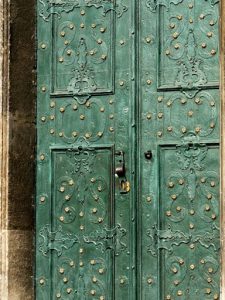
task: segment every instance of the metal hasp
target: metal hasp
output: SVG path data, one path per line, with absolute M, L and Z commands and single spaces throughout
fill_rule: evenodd
M 183 300 L 217 300 L 220 296 L 220 214 L 219 191 L 219 124 L 220 104 L 219 79 L 219 0 L 37 0 L 37 171 L 36 226 L 36 300 Z

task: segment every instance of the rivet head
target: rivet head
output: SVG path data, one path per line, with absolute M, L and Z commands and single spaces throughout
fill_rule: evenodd
M 84 215 L 85 214 L 81 211 L 79 214 L 80 217 L 83 217 Z
M 102 44 L 103 41 L 100 39 L 98 39 L 97 42 L 98 44 Z
M 208 32 L 207 35 L 208 37 L 212 37 L 213 33 L 212 32 Z
M 167 211 L 166 214 L 166 216 L 170 217 L 172 215 L 171 211 Z
M 163 118 L 163 113 L 161 112 L 158 113 L 158 118 L 161 119 Z
M 64 277 L 63 280 L 64 283 L 67 283 L 68 282 L 68 278 Z
M 104 112 L 105 110 L 104 106 L 103 108 L 102 106 L 100 109 L 100 112 Z
M 63 274 L 64 272 L 64 268 L 60 268 L 59 271 L 60 274 Z
M 59 220 L 62 222 L 64 221 L 64 216 L 60 216 Z
M 90 263 L 91 265 L 95 265 L 96 263 L 96 261 L 95 260 L 91 260 Z
M 119 84 L 120 86 L 124 86 L 124 81 L 120 81 Z
M 152 114 L 151 113 L 147 113 L 147 118 L 149 121 L 152 117 Z
M 206 43 L 202 43 L 202 48 L 206 48 L 207 46 L 207 44 Z
M 104 273 L 104 269 L 101 268 L 98 270 L 99 274 L 103 274 Z
M 77 132 L 75 131 L 72 132 L 73 137 L 76 137 L 77 136 Z
M 69 27 L 71 30 L 74 29 L 74 24 L 72 23 L 70 23 Z
M 43 154 L 40 155 L 40 160 L 43 161 L 45 160 L 45 155 Z
M 62 108 L 61 106 L 60 111 L 62 114 L 65 110 L 65 108 L 63 107 Z
M 105 297 L 104 296 L 100 296 L 99 300 L 105 300 Z
M 84 115 L 80 115 L 80 120 L 84 120 L 85 118 L 85 116 Z
M 195 265 L 193 264 L 191 264 L 190 267 L 191 270 L 194 270 L 195 269 Z
M 67 294 L 69 294 L 73 291 L 72 290 L 71 288 L 67 288 L 66 292 L 67 290 Z
M 59 33 L 61 34 L 60 35 L 63 37 L 67 34 L 63 31 Z
M 149 85 L 151 85 L 152 81 L 149 79 L 145 82 Z
M 190 215 L 194 215 L 195 213 L 195 211 L 193 209 L 189 211 Z
M 46 47 L 46 44 L 42 43 L 41 46 L 42 49 L 46 49 L 47 45 Z
M 206 294 L 211 294 L 211 289 L 210 288 L 206 288 Z
M 72 261 L 70 261 L 70 266 L 73 267 L 74 266 L 74 262 Z
M 152 278 L 148 278 L 147 281 L 148 284 L 152 284 L 153 281 Z
M 80 254 L 83 254 L 84 253 L 84 249 L 82 248 L 80 248 L 79 251 Z
M 82 9 L 80 13 L 82 16 L 85 15 L 85 11 L 83 10 Z
M 41 195 L 40 200 L 43 204 L 46 200 L 46 197 L 45 196 L 42 196 Z
M 103 54 L 101 57 L 102 60 L 106 60 L 107 56 L 108 55 Z
M 56 296 L 57 298 L 61 298 L 61 294 L 59 293 L 57 293 Z
M 149 204 L 152 200 L 150 196 L 147 197 L 147 202 L 149 202 Z
M 71 55 L 72 54 L 72 50 L 70 49 L 68 50 L 67 51 L 67 55 Z
M 96 283 L 97 282 L 97 278 L 95 277 L 93 277 L 92 280 L 93 283 Z
M 84 265 L 85 264 L 81 261 L 79 264 L 80 267 L 83 267 Z
M 55 107 L 55 102 L 53 100 L 50 104 L 50 107 L 53 108 Z
M 106 28 L 102 28 L 104 27 L 100 28 L 100 32 L 103 33 L 106 31 Z
M 41 280 L 39 281 L 42 286 L 45 282 L 46 281 L 42 278 L 43 279 L 39 279 Z
M 216 54 L 216 50 L 214 49 L 211 50 L 211 55 L 215 55 Z
M 103 133 L 102 132 L 98 132 L 97 136 L 98 135 L 100 137 L 104 136 L 103 135 Z
M 151 38 L 150 37 L 146 37 L 146 42 L 149 43 L 151 42 Z
M 41 92 L 46 92 L 47 88 L 44 86 L 42 86 L 41 90 L 43 91 Z
M 83 231 L 84 229 L 84 225 L 80 225 L 80 230 Z
M 171 300 L 172 299 L 170 295 L 167 295 L 166 298 L 166 300 Z
M 177 293 L 178 296 L 182 296 L 183 294 L 183 293 L 180 289 Z
M 85 27 L 84 23 L 81 23 L 80 26 L 80 28 L 84 28 Z

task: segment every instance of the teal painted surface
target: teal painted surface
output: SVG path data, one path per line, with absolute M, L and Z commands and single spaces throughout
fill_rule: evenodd
M 38 134 L 37 151 L 36 252 L 36 300 L 63 299 L 128 300 L 219 299 L 220 268 L 219 263 L 220 248 L 219 215 L 219 68 L 218 16 L 219 1 L 155 1 L 147 0 L 142 1 L 62 0 L 58 1 L 38 0 L 37 5 L 38 88 L 37 111 L 37 128 Z

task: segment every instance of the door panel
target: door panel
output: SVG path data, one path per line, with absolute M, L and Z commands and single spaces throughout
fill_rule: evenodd
M 134 23 L 134 5 L 126 1 L 119 1 L 115 4 L 110 1 L 80 0 L 58 1 L 38 0 L 38 94 L 37 111 L 38 135 L 37 158 L 37 217 L 36 236 L 36 299 L 44 300 L 51 299 L 120 299 L 124 298 L 135 299 L 135 293 L 130 287 L 135 285 L 135 252 L 134 183 L 134 178 L 135 129 L 132 125 L 135 117 L 134 96 L 134 40 L 132 30 Z
M 142 120 L 139 135 L 140 142 L 139 157 L 141 163 L 140 174 L 139 226 L 141 230 L 139 237 L 139 274 L 140 299 L 219 299 L 220 274 L 219 257 L 220 240 L 219 193 L 219 117 L 220 102 L 218 86 L 219 76 L 219 47 L 218 34 L 219 16 L 218 11 L 219 1 L 180 1 L 146 1 L 144 5 L 140 4 L 140 36 L 139 40 L 140 48 L 140 103 L 139 114 Z
M 37 147 L 36 262 L 36 300 L 64 299 L 131 300 L 219 299 L 220 269 L 219 140 L 219 117 L 220 109 L 219 86 L 219 1 L 207 0 L 134 1 L 122 0 L 37 0 L 38 78 L 37 125 L 38 136 Z

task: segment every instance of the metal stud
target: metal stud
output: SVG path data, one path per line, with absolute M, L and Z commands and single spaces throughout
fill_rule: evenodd
M 145 82 L 149 85 L 151 85 L 152 81 L 149 79 Z
M 178 296 L 182 296 L 183 294 L 183 293 L 180 289 L 177 293 Z
M 40 160 L 43 161 L 45 160 L 45 155 L 43 154 L 40 155 Z
M 93 277 L 92 280 L 93 283 L 96 283 L 97 282 L 97 278 L 95 277 Z
M 42 286 L 45 282 L 46 281 L 42 278 L 43 279 L 39 279 L 41 280 L 39 281 Z
M 103 274 L 104 273 L 104 269 L 101 268 L 98 270 L 99 274 Z
M 83 267 L 84 265 L 85 264 L 81 261 L 79 264 L 80 267 Z
M 44 203 L 46 199 L 46 197 L 45 196 L 41 196 L 40 199 L 41 202 Z
M 43 50 L 46 49 L 46 44 L 43 43 L 42 42 L 41 47 Z
M 47 88 L 44 86 L 42 86 L 41 90 L 42 92 L 46 92 Z
M 64 274 L 64 270 L 65 272 L 64 268 L 60 268 L 59 271 L 60 274 Z
M 80 115 L 80 120 L 84 120 L 85 118 L 85 116 L 84 115 Z
M 104 27 L 100 28 L 100 32 L 103 33 L 106 31 L 106 28 L 102 28 Z
M 67 294 L 69 294 L 73 291 L 72 290 L 71 288 L 67 288 L 66 292 L 67 290 Z
M 84 23 L 81 23 L 80 25 L 80 29 L 81 27 L 82 29 L 85 27 Z
M 151 38 L 150 37 L 146 37 L 146 42 L 149 43 L 151 42 Z

